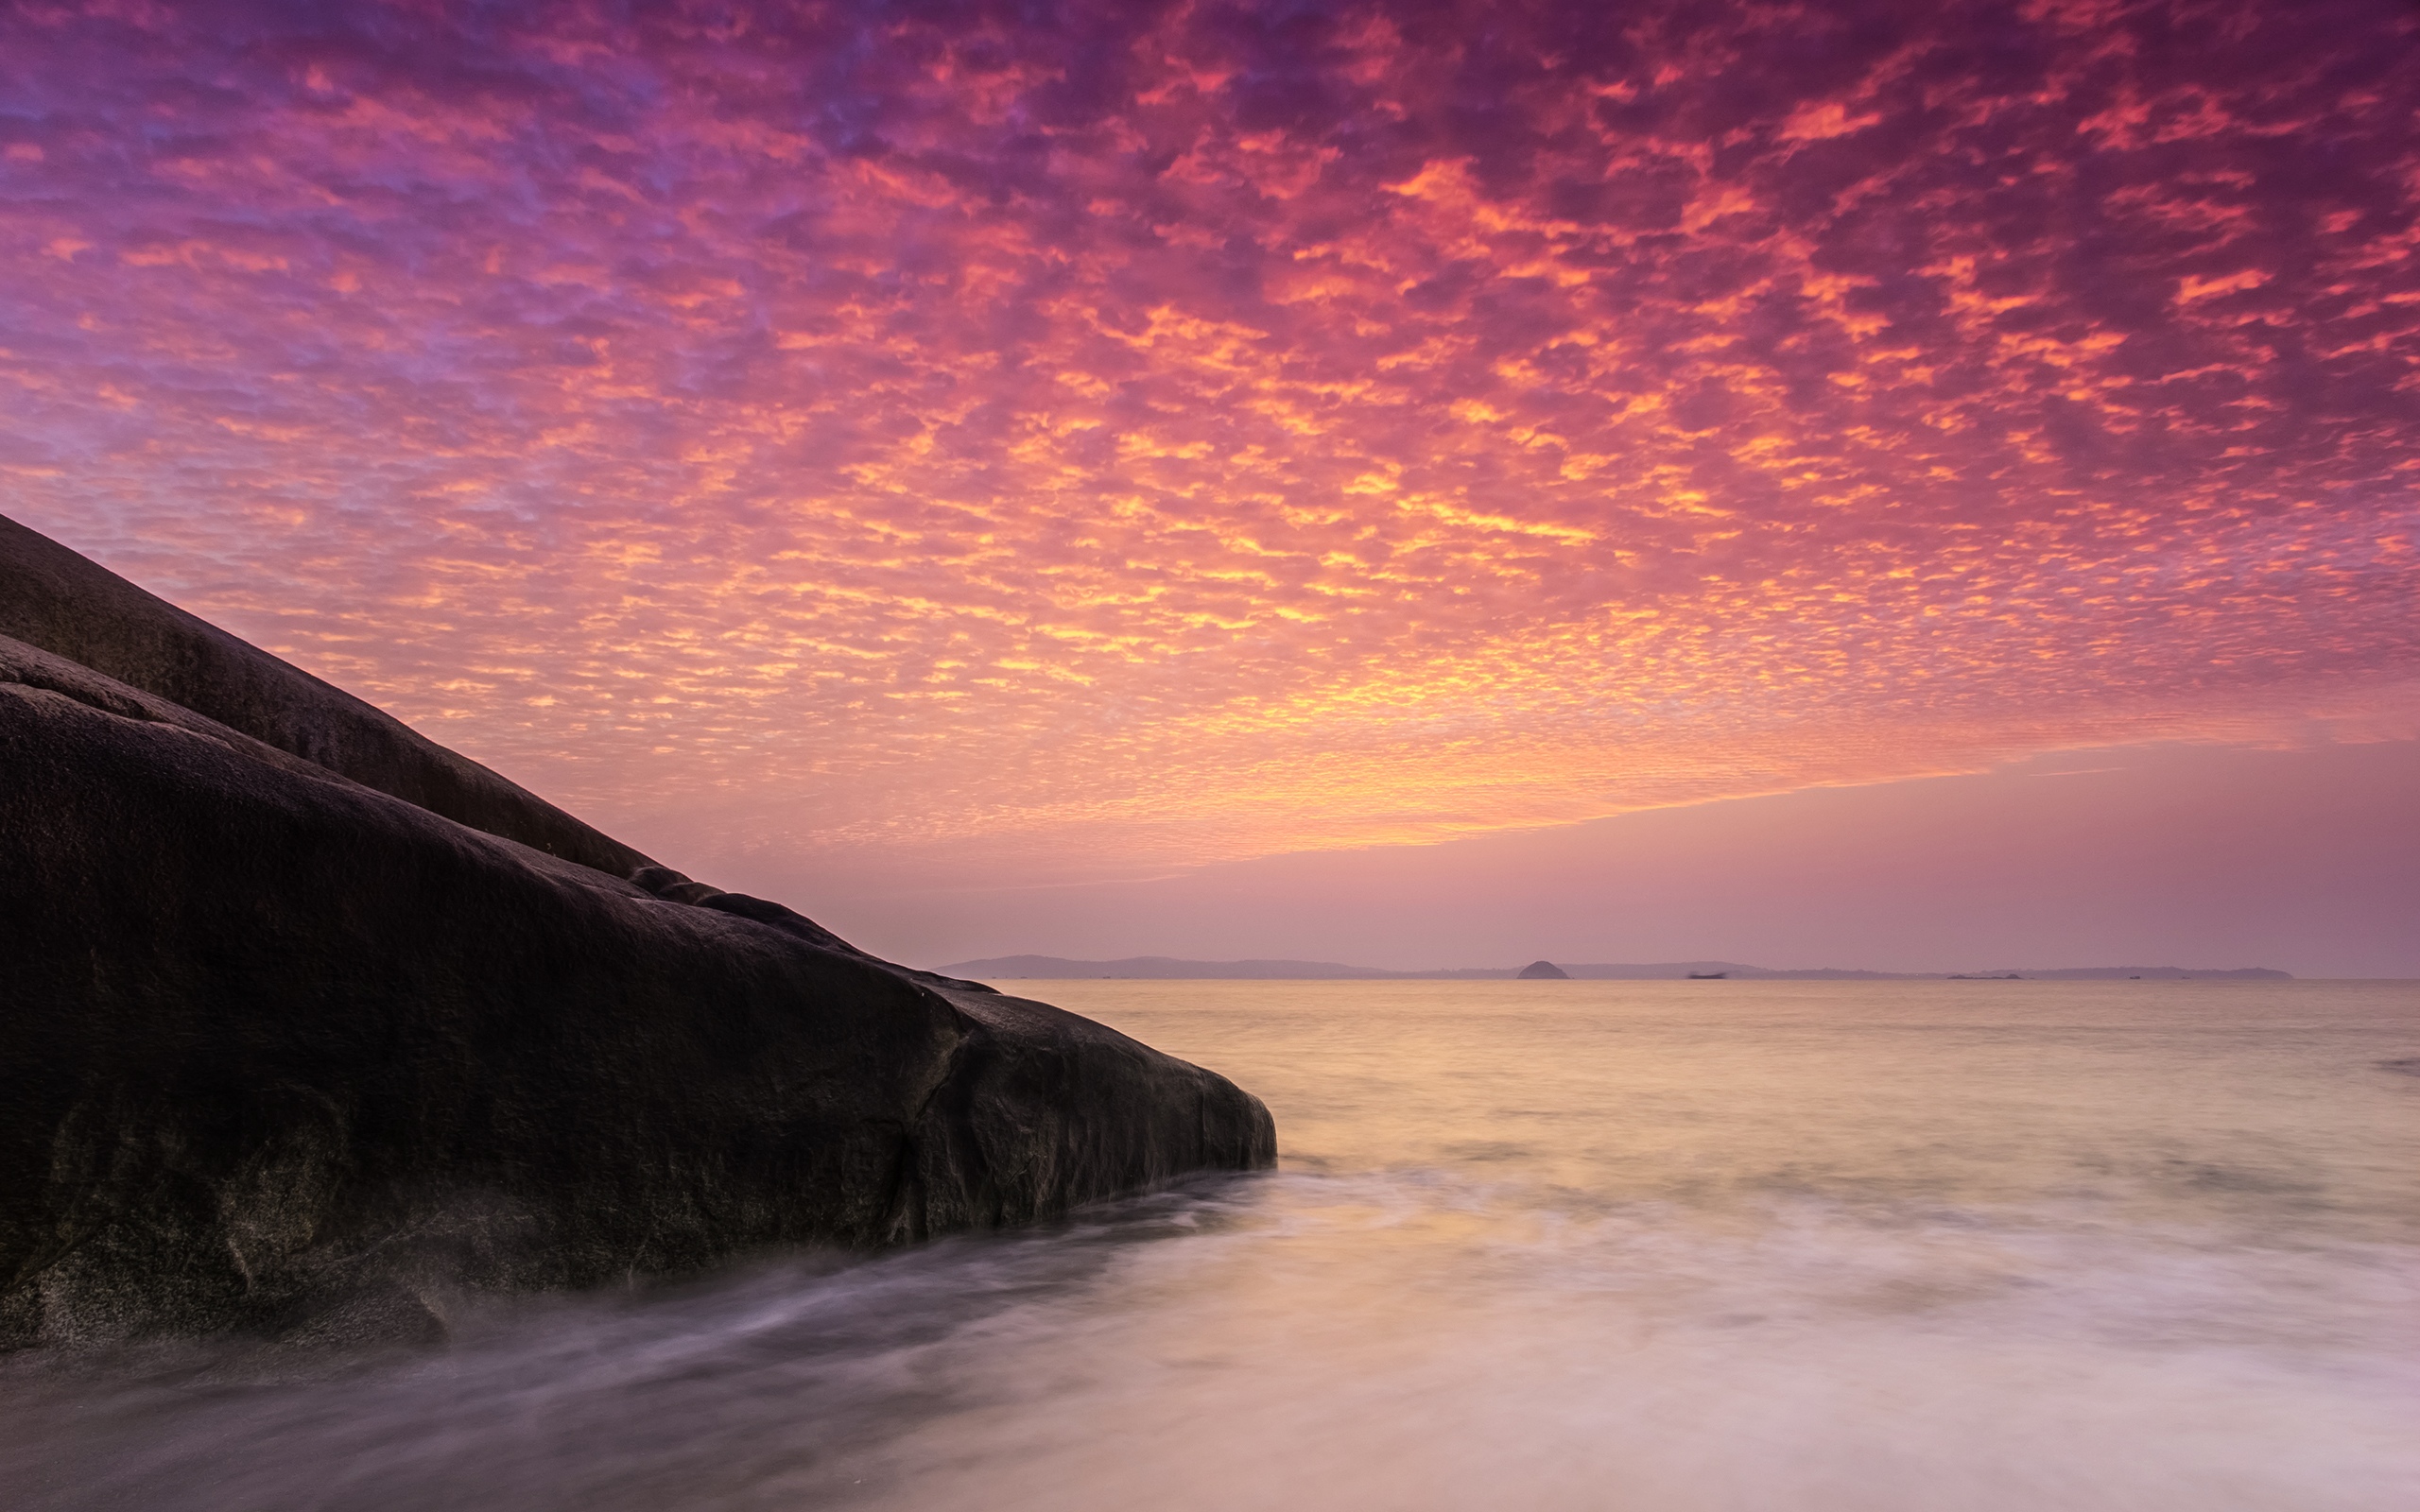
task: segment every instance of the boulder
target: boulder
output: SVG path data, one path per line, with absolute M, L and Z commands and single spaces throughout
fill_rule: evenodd
M 155 596 L 37 532 L 0 515 L 0 634 L 44 649 L 315 765 L 461 823 L 621 877 L 650 860 L 475 763 L 434 743 L 387 713 Z
M 1545 960 L 1537 960 L 1521 969 L 1516 974 L 1517 980 L 1568 980 L 1568 973 L 1554 964 Z
M 146 687 L 21 639 L 0 638 L 0 1330 L 9 1345 L 243 1329 L 282 1336 L 348 1338 L 428 1332 L 466 1290 L 577 1286 L 690 1268 L 759 1246 L 809 1243 L 868 1247 L 1037 1219 L 1195 1172 L 1268 1166 L 1275 1139 L 1266 1108 L 1226 1080 L 1063 1010 L 875 960 L 780 904 L 713 889 L 645 861 L 617 876 L 615 843 L 401 727 L 205 625 L 181 643 L 87 629 L 52 638 L 152 671 Z M 452 798 L 485 796 L 495 833 L 388 791 L 417 771 Z M 175 677 L 125 647 L 202 646 Z M 240 729 L 157 691 L 163 686 L 250 718 Z M 348 733 L 321 743 L 308 713 L 332 706 Z M 349 772 L 309 759 L 311 750 L 345 755 Z M 224 674 L 259 696 L 227 698 Z

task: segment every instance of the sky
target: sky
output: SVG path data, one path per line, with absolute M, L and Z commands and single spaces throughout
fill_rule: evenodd
M 984 954 L 1299 955 L 1404 967 L 1696 957 L 1902 969 L 2168 962 L 2420 976 L 2420 12 L 2407 0 L 1744 4 L 59 4 L 0 9 L 0 509 L 378 705 L 697 877 L 781 898 L 877 950 L 927 964 Z

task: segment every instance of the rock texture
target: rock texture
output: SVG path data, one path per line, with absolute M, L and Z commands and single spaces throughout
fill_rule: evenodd
M 431 742 L 389 714 L 167 603 L 18 523 L 0 516 L 0 634 L 49 651 L 342 776 L 461 823 L 620 877 L 649 859 L 480 765 Z
M 1537 960 L 1521 969 L 1516 974 L 1516 978 L 1522 980 L 1569 980 L 1568 972 L 1552 963 L 1545 960 Z
M 245 1327 L 282 1335 L 387 1336 L 436 1329 L 460 1289 L 578 1285 L 697 1265 L 752 1246 L 804 1241 L 869 1246 L 1038 1218 L 1195 1171 L 1266 1166 L 1275 1154 L 1268 1111 L 1230 1083 L 1070 1013 L 873 960 L 781 905 L 709 888 L 661 868 L 265 654 L 193 620 L 173 636 L 81 625 L 70 574 L 68 597 L 8 618 L 50 633 L 49 647 L 0 637 L 0 1341 L 17 1344 Z M 388 791 L 424 779 L 502 831 L 491 833 Z M 139 686 L 83 662 L 78 649 L 147 674 Z M 321 740 L 313 709 L 333 707 L 339 736 Z M 90 602 L 105 617 L 128 601 L 119 593 Z M 245 715 L 241 729 L 194 705 Z

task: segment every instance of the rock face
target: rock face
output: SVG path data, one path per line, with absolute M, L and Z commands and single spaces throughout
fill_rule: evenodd
M 1521 969 L 1516 974 L 1516 980 L 1568 980 L 1568 973 L 1552 963 L 1545 960 L 1537 960 Z
M 752 1246 L 810 1241 L 869 1246 L 1038 1218 L 1195 1171 L 1266 1166 L 1275 1155 L 1267 1109 L 1227 1081 L 1064 1011 L 873 960 L 781 905 L 707 887 L 657 866 L 389 719 L 199 621 L 90 627 L 78 614 L 147 613 L 130 585 L 82 599 L 76 574 L 117 581 L 84 562 L 48 604 L 0 611 L 57 644 L 0 636 L 0 1344 L 242 1328 L 292 1336 L 394 1335 L 435 1329 L 461 1289 L 572 1286 L 697 1265 Z M 382 788 L 389 782 L 495 821 L 495 833 Z M 146 677 L 140 685 L 82 662 L 78 649 Z M 17 593 L 22 568 L 0 572 L 0 596 Z
M 620 877 L 650 860 L 484 767 L 433 743 L 388 714 L 164 601 L 20 524 L 0 516 L 0 634 L 44 649 L 324 768 L 461 823 Z

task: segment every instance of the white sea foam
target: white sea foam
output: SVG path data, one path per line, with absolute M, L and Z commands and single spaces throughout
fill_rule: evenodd
M 1059 1000 L 1226 1071 L 1270 1097 L 1290 1158 L 1286 1171 L 1141 1198 L 1041 1232 L 952 1241 L 873 1261 L 781 1256 L 711 1279 L 623 1294 L 460 1307 L 445 1349 L 365 1359 L 193 1347 L 74 1362 L 19 1357 L 0 1369 L 0 1477 L 44 1508 L 1582 1508 L 1630 1512 L 2385 1512 L 2420 1504 L 2420 1081 L 2379 1067 L 2420 1047 L 2420 991 L 2020 984 L 2024 999 L 1932 985 L 1726 984 L 1686 997 L 1659 984 L 1098 984 L 1053 989 Z

